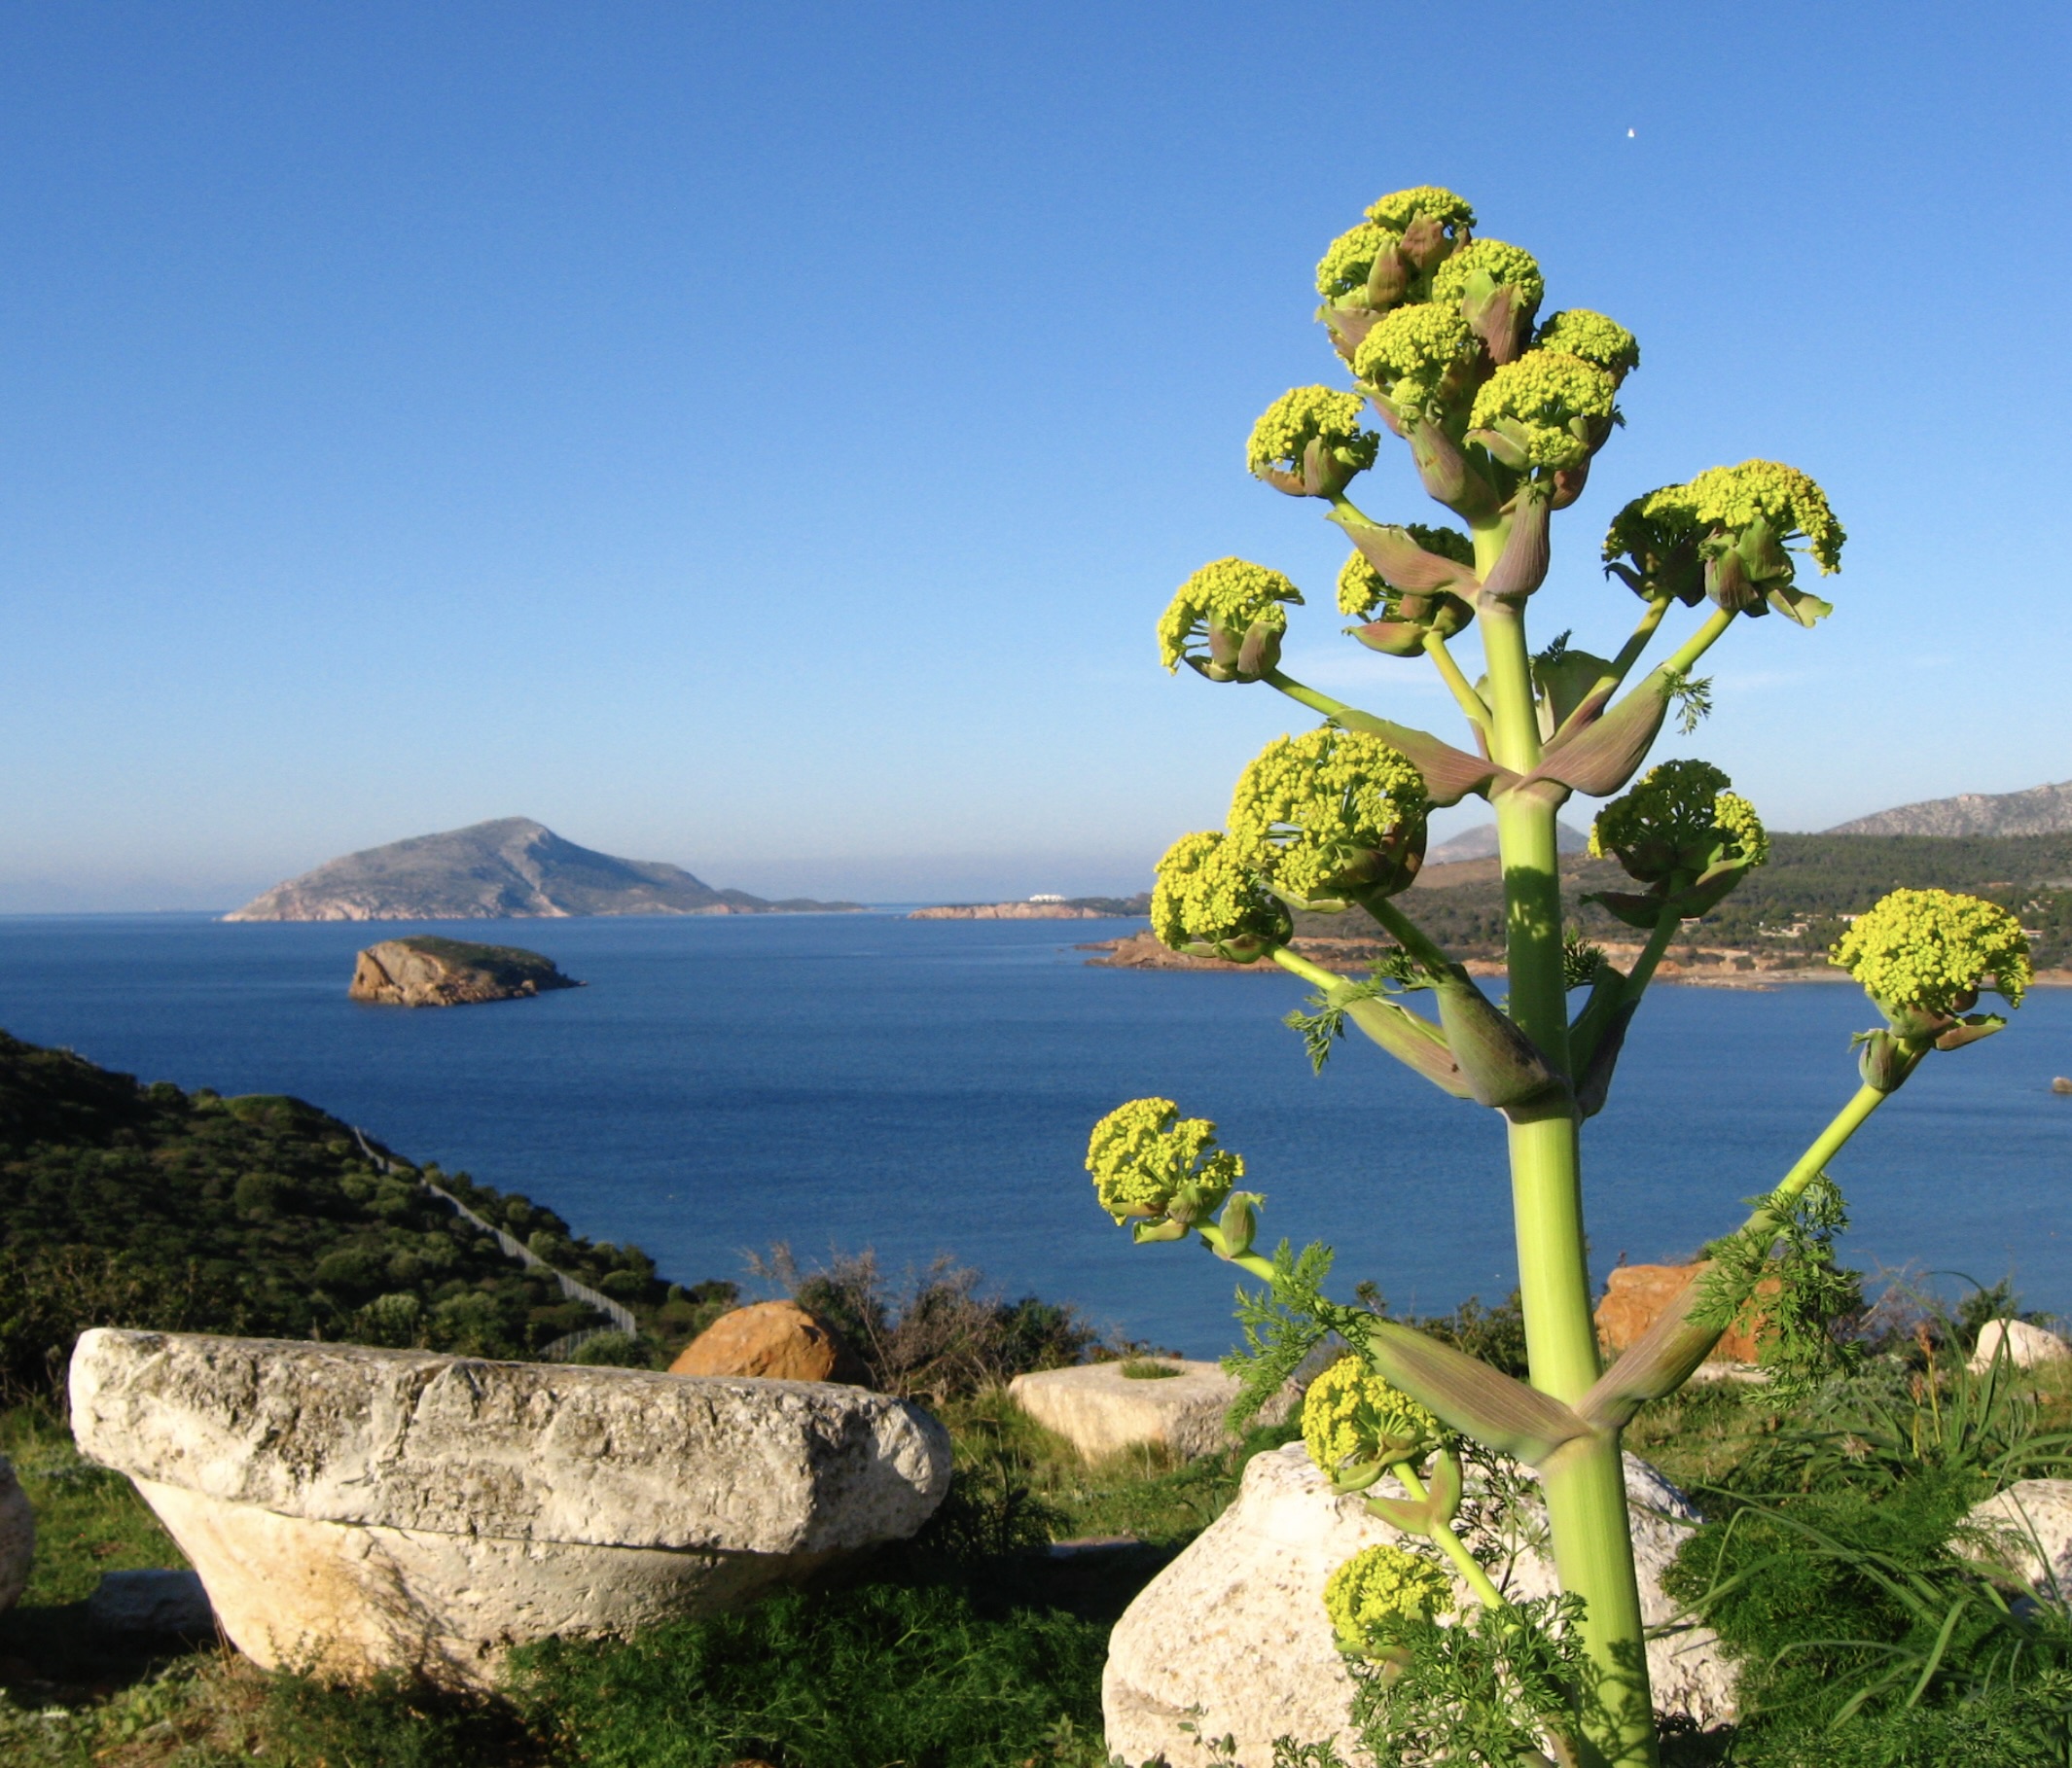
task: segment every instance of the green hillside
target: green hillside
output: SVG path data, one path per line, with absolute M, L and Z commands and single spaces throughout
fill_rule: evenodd
M 410 1176 L 380 1172 L 363 1156 L 347 1124 L 297 1099 L 274 1096 L 223 1097 L 104 1071 L 67 1051 L 41 1048 L 0 1034 L 0 1390 L 34 1391 L 58 1380 L 74 1335 L 89 1325 L 121 1325 L 404 1345 L 500 1357 L 530 1356 L 566 1333 L 606 1324 L 590 1307 L 565 1298 L 550 1276 L 526 1269 Z M 554 1266 L 633 1309 L 646 1332 L 665 1344 L 686 1339 L 734 1294 L 733 1285 L 668 1286 L 639 1249 L 589 1242 L 543 1205 L 428 1168 L 426 1173 Z

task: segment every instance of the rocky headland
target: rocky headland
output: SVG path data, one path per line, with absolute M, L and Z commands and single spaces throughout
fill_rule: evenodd
M 226 917 L 228 921 L 350 921 L 853 911 L 861 904 L 797 899 L 770 902 L 740 891 L 715 889 L 687 871 L 667 863 L 625 860 L 576 845 L 529 818 L 506 818 L 349 854 L 274 887 Z
M 519 948 L 419 936 L 381 942 L 359 952 L 347 995 L 357 1002 L 409 1007 L 443 1007 L 527 998 L 549 991 L 585 986 L 563 972 L 550 957 Z

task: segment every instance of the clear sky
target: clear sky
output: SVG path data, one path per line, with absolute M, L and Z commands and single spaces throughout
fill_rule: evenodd
M 224 906 L 343 851 L 496 816 L 533 815 L 572 839 L 751 890 L 897 900 L 1134 889 L 1175 833 L 1219 822 L 1232 778 L 1265 738 L 1307 722 L 1277 694 L 1163 675 L 1151 630 L 1173 586 L 1198 563 L 1233 551 L 1284 569 L 1309 589 L 1288 666 L 1320 687 L 1453 734 L 1451 709 L 1424 665 L 1370 656 L 1337 634 L 1337 531 L 1242 472 L 1250 420 L 1288 385 L 1339 377 L 1312 312 L 1315 258 L 1382 191 L 1446 183 L 1545 265 L 1553 306 L 1597 306 L 1638 332 L 1645 356 L 1583 503 L 1562 517 L 1534 632 L 1612 650 L 1638 607 L 1593 566 L 1605 520 L 1636 491 L 1761 453 L 1821 479 L 1851 536 L 1824 628 L 1747 622 L 1708 658 L 1719 711 L 1684 751 L 1721 761 L 1778 828 L 1818 828 L 1899 801 L 2072 776 L 2067 22 L 2059 6 L 999 5 L 48 4 L 0 12 L 0 909 Z M 1435 513 L 1393 467 L 1355 492 L 1384 519 Z

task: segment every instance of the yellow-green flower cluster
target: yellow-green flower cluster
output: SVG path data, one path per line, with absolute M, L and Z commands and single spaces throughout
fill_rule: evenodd
M 1423 407 L 1448 392 L 1478 348 L 1476 336 L 1456 307 L 1426 302 L 1395 309 L 1372 328 L 1355 352 L 1354 369 L 1358 377 L 1383 389 L 1396 404 Z
M 1368 222 L 1401 235 L 1419 215 L 1428 216 L 1445 228 L 1472 228 L 1476 220 L 1472 206 L 1463 198 L 1444 188 L 1426 185 L 1396 192 L 1380 197 L 1365 211 Z
M 1286 616 L 1281 604 L 1303 602 L 1300 590 L 1282 574 L 1236 557 L 1224 557 L 1197 570 L 1180 587 L 1158 624 L 1161 659 L 1170 671 L 1185 658 L 1190 641 L 1212 625 L 1239 635 L 1257 623 L 1277 634 L 1285 631 Z
M 1159 861 L 1150 909 L 1151 932 L 1167 947 L 1178 952 L 1197 943 L 1224 949 L 1227 956 L 1241 958 L 1285 938 L 1288 929 L 1284 909 L 1267 890 L 1257 868 L 1218 831 L 1183 834 Z
M 1535 349 L 1499 369 L 1478 393 L 1469 418 L 1473 428 L 1499 430 L 1523 450 L 1531 466 L 1554 469 L 1571 468 L 1582 463 L 1591 451 L 1593 436 L 1613 414 L 1616 384 L 1610 374 L 1573 355 Z
M 1368 1655 L 1396 1642 L 1410 1629 L 1453 1607 L 1453 1588 L 1447 1574 L 1432 1562 L 1392 1545 L 1378 1543 L 1366 1548 L 1336 1569 L 1326 1582 L 1323 1601 L 1337 1636 L 1346 1649 Z
M 1231 842 L 1278 893 L 1298 899 L 1327 898 L 1349 889 L 1400 889 L 1411 880 L 1404 860 L 1420 861 L 1429 799 L 1423 777 L 1405 756 L 1375 736 L 1325 726 L 1299 737 L 1275 739 L 1245 770 L 1234 790 L 1228 825 Z
M 1433 271 L 1431 287 L 1432 301 L 1456 306 L 1468 292 L 1471 280 L 1478 271 L 1486 276 L 1493 285 L 1512 288 L 1522 310 L 1530 314 L 1544 297 L 1545 279 L 1535 259 L 1522 249 L 1496 239 L 1477 238 L 1453 253 Z
M 1824 574 L 1837 571 L 1845 535 L 1820 487 L 1808 475 L 1781 463 L 1751 459 L 1737 466 L 1710 469 L 1687 483 L 1663 487 L 1631 502 L 1613 521 L 1604 546 L 1606 561 L 1629 555 L 1642 562 L 1666 554 L 1680 534 L 1721 532 L 1732 535 L 1762 519 L 1780 542 L 1802 537 Z
M 1637 340 L 1629 331 L 1599 312 L 1572 307 L 1556 313 L 1541 323 L 1534 339 L 1537 348 L 1574 356 L 1619 379 L 1638 367 L 1640 358 Z
M 1419 1402 L 1390 1385 L 1356 1355 L 1342 1358 L 1316 1377 L 1305 1394 L 1302 1417 L 1303 1437 L 1313 1464 L 1334 1478 L 1342 1467 L 1416 1460 L 1440 1441 L 1444 1430 L 1435 1416 Z
M 1163 1216 L 1183 1189 L 1193 1187 L 1203 1210 L 1211 1209 L 1243 1174 L 1243 1161 L 1236 1153 L 1215 1148 L 1215 1125 L 1210 1120 L 1179 1117 L 1176 1103 L 1159 1097 L 1128 1101 L 1102 1118 L 1092 1129 L 1085 1165 L 1092 1176 L 1099 1205 L 1119 1222 Z
M 1606 804 L 1593 822 L 1589 850 L 1596 858 L 1616 857 L 1632 877 L 1644 882 L 1661 882 L 1680 872 L 1695 876 L 1719 860 L 1729 860 L 1750 866 L 1766 863 L 1768 850 L 1768 834 L 1750 801 L 1730 791 L 1731 781 L 1723 771 L 1699 760 L 1674 760 L 1658 764 L 1627 793 Z
M 1328 301 L 1361 293 L 1368 284 L 1375 259 L 1400 245 L 1400 233 L 1366 221 L 1334 239 L 1316 268 L 1317 293 Z
M 1337 605 L 1342 616 L 1363 620 L 1373 618 L 1375 611 L 1393 599 L 1394 592 L 1370 560 L 1356 549 L 1348 556 L 1337 579 Z M 1404 524 L 1404 531 L 1421 548 L 1471 568 L 1475 563 L 1473 542 L 1468 536 L 1448 527 Z
M 1831 953 L 1834 962 L 1848 970 L 1882 1008 L 1945 1016 L 1969 1010 L 1979 990 L 1988 986 L 2018 1008 L 2033 976 L 2028 945 L 2016 917 L 1996 904 L 1969 896 L 1938 890 L 1895 890 L 1854 921 Z
M 1247 466 L 1255 476 L 1272 467 L 1301 475 L 1306 443 L 1317 440 L 1351 465 L 1364 470 L 1374 464 L 1379 441 L 1378 435 L 1362 427 L 1363 401 L 1355 394 L 1318 385 L 1293 389 L 1276 400 L 1255 423 L 1247 444 Z

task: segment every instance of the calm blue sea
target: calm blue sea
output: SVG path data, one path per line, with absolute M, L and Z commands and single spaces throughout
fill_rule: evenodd
M 742 1250 L 786 1240 L 804 1256 L 871 1246 L 895 1269 L 945 1254 L 981 1268 L 1000 1291 L 1074 1300 L 1101 1323 L 1198 1355 L 1228 1348 L 1232 1273 L 1195 1246 L 1135 1248 L 1096 1211 L 1081 1163 L 1090 1123 L 1122 1099 L 1161 1093 L 1216 1121 L 1267 1195 L 1266 1233 L 1335 1244 L 1342 1288 L 1371 1276 L 1397 1308 L 1428 1311 L 1507 1293 L 1515 1280 L 1499 1121 L 1444 1097 L 1358 1040 L 1317 1077 L 1280 1017 L 1304 993 L 1283 975 L 1159 974 L 1088 969 L 1073 941 L 1122 932 L 1122 924 L 921 922 L 875 914 L 449 924 L 439 931 L 544 949 L 590 986 L 525 1002 L 440 1011 L 356 1007 L 343 997 L 356 948 L 401 926 L 223 924 L 186 916 L 0 918 L 0 1027 L 153 1080 L 304 1096 L 407 1153 L 542 1199 L 590 1237 L 641 1244 L 672 1278 L 740 1277 Z M 1667 987 L 1653 991 L 1631 1034 L 1611 1107 L 1585 1131 L 1595 1267 L 1682 1255 L 1738 1220 L 1737 1201 L 1770 1185 L 1857 1082 L 1847 1040 L 1875 1014 L 1852 986 L 1802 986 L 1762 994 Z M 1853 1205 L 1855 1263 L 2015 1276 L 2031 1305 L 2072 1312 L 2072 1100 L 2049 1093 L 2052 1076 L 2072 1073 L 2072 991 L 2038 990 L 2003 1037 L 1926 1063 L 1832 1168 Z

